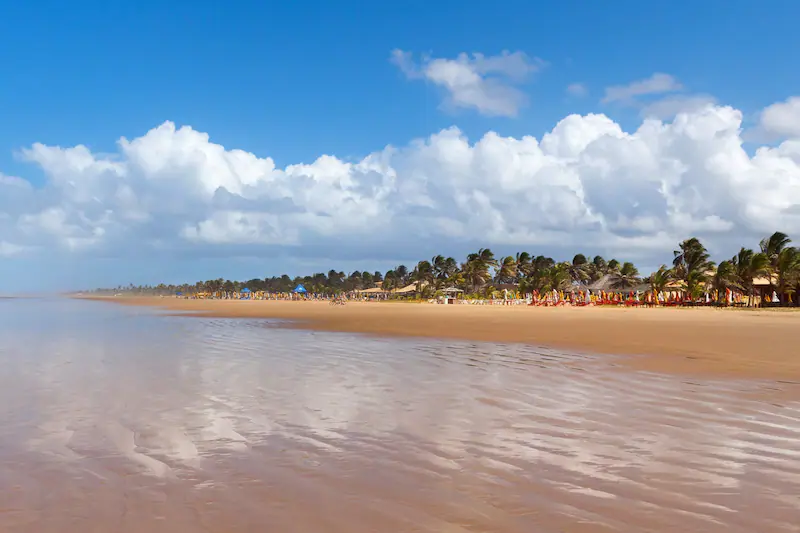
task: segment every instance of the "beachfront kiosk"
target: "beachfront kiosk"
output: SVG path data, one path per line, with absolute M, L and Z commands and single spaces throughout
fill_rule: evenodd
M 442 300 L 442 304 L 448 304 L 452 305 L 457 303 L 457 300 L 459 293 L 463 292 L 463 291 L 454 287 L 450 287 L 452 288 L 447 288 L 443 290 L 445 296 Z

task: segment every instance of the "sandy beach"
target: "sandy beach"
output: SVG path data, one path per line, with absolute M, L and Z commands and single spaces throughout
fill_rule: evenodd
M 403 336 L 468 340 L 501 343 L 523 343 L 614 356 L 640 356 L 619 358 L 623 364 L 642 370 L 687 374 L 789 380 L 800 380 L 800 358 L 797 353 L 800 313 L 785 311 L 689 309 L 551 308 L 458 305 L 452 306 L 399 303 L 349 303 L 346 307 L 330 306 L 327 302 L 286 301 L 193 300 L 151 297 L 95 298 L 124 305 L 152 306 L 176 312 L 228 318 L 268 318 L 290 320 L 286 327 L 348 332 L 384 336 Z

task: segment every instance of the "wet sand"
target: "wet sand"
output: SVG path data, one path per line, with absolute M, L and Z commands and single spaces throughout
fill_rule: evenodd
M 605 533 L 618 532 L 789 533 L 800 523 L 800 402 L 775 397 L 789 385 L 751 380 L 698 378 L 641 371 L 620 371 L 612 359 L 524 345 L 411 338 L 388 338 L 285 328 L 261 319 L 155 317 L 150 309 L 61 301 L 2 302 L 0 311 L 0 531 L 20 533 L 170 533 L 174 532 L 239 533 L 268 530 L 284 533 L 471 533 Z
M 619 360 L 626 365 L 641 370 L 711 376 L 725 376 L 800 381 L 800 312 L 760 310 L 582 308 L 542 308 L 519 306 L 450 306 L 390 302 L 350 303 L 344 307 L 336 307 L 324 302 L 198 300 L 141 297 L 110 297 L 97 299 L 127 305 L 154 306 L 177 312 L 189 312 L 204 316 L 239 318 L 268 318 L 289 320 L 285 327 L 294 327 L 390 336 L 456 339 L 500 343 L 521 343 L 612 355 L 633 355 Z

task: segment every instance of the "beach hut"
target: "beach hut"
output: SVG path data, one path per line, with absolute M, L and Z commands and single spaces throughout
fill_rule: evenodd
M 607 291 L 612 290 L 613 286 L 613 280 L 611 274 L 605 274 L 599 279 L 593 283 L 589 284 L 586 288 L 592 291 L 593 293 L 601 291 Z
M 418 288 L 416 283 L 412 283 L 403 287 L 392 290 L 392 293 L 397 294 L 403 295 L 412 294 L 417 292 Z M 423 283 L 419 285 L 423 288 L 427 284 Z
M 445 296 L 443 303 L 448 304 L 453 304 L 457 303 L 458 294 L 463 292 L 463 290 L 453 287 L 443 289 Z
M 241 299 L 250 299 L 251 295 L 251 290 L 248 288 L 243 288 L 241 291 L 242 297 L 241 295 Z
M 354 291 L 360 296 L 372 299 L 386 299 L 388 292 L 384 290 L 380 287 L 367 288 L 369 289 L 358 290 Z

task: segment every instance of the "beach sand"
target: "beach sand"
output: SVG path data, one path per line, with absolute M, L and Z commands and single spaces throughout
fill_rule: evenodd
M 521 306 L 499 306 L 439 305 L 390 302 L 352 302 L 343 307 L 330 305 L 326 302 L 290 301 L 194 300 L 152 297 L 103 297 L 95 299 L 129 305 L 153 306 L 180 313 L 189 312 L 203 316 L 237 318 L 268 318 L 290 320 L 286 327 L 358 333 L 372 335 L 441 338 L 500 343 L 521 343 L 614 356 L 636 355 L 641 357 L 620 357 L 620 363 L 641 370 L 710 376 L 759 378 L 791 381 L 800 380 L 800 313 L 789 311 L 698 309 L 540 308 Z

